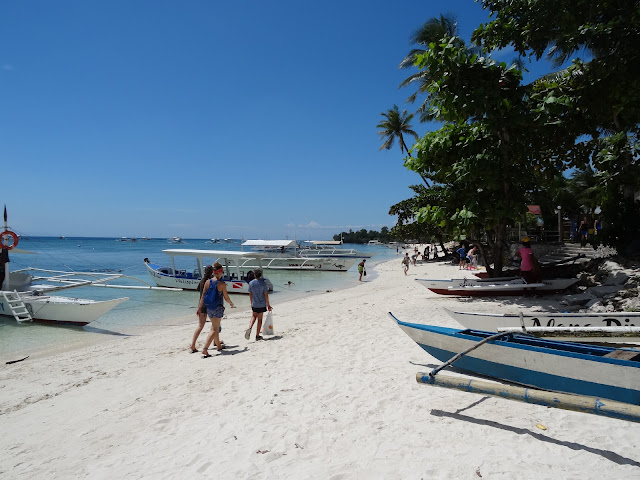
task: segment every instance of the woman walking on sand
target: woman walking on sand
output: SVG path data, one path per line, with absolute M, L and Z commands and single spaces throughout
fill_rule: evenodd
M 221 320 L 224 314 L 225 309 L 223 300 L 225 300 L 230 304 L 231 308 L 235 308 L 234 304 L 229 298 L 225 282 L 221 280 L 224 271 L 222 266 L 219 262 L 215 262 L 213 266 L 213 277 L 206 281 L 202 289 L 204 293 L 200 300 L 198 311 L 202 309 L 205 298 L 210 288 L 215 289 L 213 303 L 206 306 L 207 315 L 212 323 L 211 330 L 208 335 L 202 353 L 204 358 L 210 357 L 208 349 L 212 342 L 214 342 L 218 351 L 222 350 L 223 346 L 219 339 L 219 332 Z
M 404 270 L 404 274 L 407 275 L 408 269 L 409 269 L 410 259 L 407 251 L 405 254 L 405 256 L 402 261 L 403 266 Z
M 206 306 L 200 306 L 202 301 L 204 284 L 213 277 L 213 266 L 211 265 L 206 266 L 204 271 L 204 275 L 197 288 L 200 293 L 199 307 L 197 311 L 198 318 L 199 324 L 194 333 L 192 342 L 190 346 L 191 353 L 197 353 L 196 343 L 200 334 L 205 326 L 206 320 Z

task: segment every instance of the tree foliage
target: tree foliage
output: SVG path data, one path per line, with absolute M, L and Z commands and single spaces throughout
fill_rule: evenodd
M 577 145 L 564 151 L 558 149 L 557 154 L 564 154 L 573 166 L 584 172 L 593 169 L 600 205 L 612 232 L 611 243 L 624 248 L 636 234 L 640 219 L 640 211 L 632 198 L 634 190 L 640 189 L 639 135 L 640 113 L 640 0 L 568 0 L 561 2 L 549 0 L 481 0 L 482 7 L 490 11 L 493 17 L 492 21 L 479 27 L 473 34 L 473 40 L 490 48 L 513 47 L 518 53 L 539 59 L 546 55 L 559 65 L 582 52 L 588 59 L 575 58 L 572 65 L 554 78 L 545 78 L 537 82 L 536 93 L 542 105 L 549 105 L 554 121 L 564 123 Z
M 447 25 L 442 16 L 437 40 L 415 42 L 424 51 L 412 50 L 402 63 L 406 67 L 411 59 L 421 71 L 404 81 L 404 85 L 419 83 L 417 94 L 424 94 L 424 102 L 419 110 L 422 119 L 443 122 L 442 128 L 424 135 L 413 147 L 414 157 L 405 158 L 405 166 L 423 175 L 430 187 L 398 206 L 417 208 L 415 220 L 428 230 L 437 228 L 455 238 L 466 238 L 479 245 L 486 259 L 493 261 L 498 273 L 507 226 L 525 218 L 526 204 L 536 203 L 551 211 L 561 204 L 564 212 L 585 213 L 601 207 L 604 224 L 610 228 L 610 242 L 619 247 L 627 245 L 640 226 L 640 211 L 632 195 L 640 186 L 640 0 L 566 0 L 476 0 L 493 15 L 489 23 L 479 26 L 471 38 L 479 48 L 471 51 L 456 35 L 441 35 Z M 569 67 L 525 85 L 518 63 L 510 66 L 491 60 L 490 51 L 511 46 L 519 56 L 540 59 L 545 55 L 559 66 L 574 58 Z M 565 179 L 561 173 L 568 168 L 576 169 L 574 179 Z M 437 18 L 427 22 L 437 31 Z M 430 195 L 429 189 L 438 187 L 438 195 Z M 399 220 L 398 228 L 407 225 Z
M 413 146 L 414 158 L 405 158 L 405 165 L 437 185 L 440 190 L 439 200 L 421 208 L 418 215 L 418 221 L 442 228 L 445 232 L 478 244 L 485 258 L 492 259 L 497 275 L 502 269 L 502 252 L 506 245 L 507 226 L 526 216 L 527 204 L 538 185 L 547 178 L 552 178 L 565 163 L 551 152 L 564 137 L 558 134 L 563 127 L 547 120 L 547 116 L 531 107 L 532 87 L 523 85 L 521 72 L 515 67 L 493 61 L 486 52 L 472 53 L 456 38 L 430 44 L 428 51 L 417 57 L 417 65 L 425 71 L 427 104 L 430 118 L 446 123 L 440 129 L 426 134 Z
M 342 232 L 339 234 L 333 236 L 333 240 L 338 241 L 342 239 L 344 243 L 365 244 L 372 240 L 377 240 L 383 243 L 387 243 L 395 239 L 389 230 L 389 228 L 385 226 L 378 232 L 378 231 L 362 229 L 355 232 L 350 229 L 349 232 Z

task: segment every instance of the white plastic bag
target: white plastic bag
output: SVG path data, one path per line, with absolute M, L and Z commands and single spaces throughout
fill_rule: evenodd
M 273 315 L 272 312 L 268 312 L 268 313 L 263 323 L 262 332 L 263 335 L 274 335 L 273 319 Z

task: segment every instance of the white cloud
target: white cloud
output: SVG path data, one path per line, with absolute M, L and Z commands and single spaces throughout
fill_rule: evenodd
M 369 229 L 376 228 L 380 228 L 384 226 L 389 226 L 384 224 L 373 224 L 351 225 L 322 225 L 315 221 L 311 221 L 306 224 L 298 224 L 290 223 L 284 226 L 288 228 L 297 228 L 320 229 L 328 229 L 337 230 L 335 229 L 346 230 L 351 229 L 355 230 L 359 230 L 365 228 Z

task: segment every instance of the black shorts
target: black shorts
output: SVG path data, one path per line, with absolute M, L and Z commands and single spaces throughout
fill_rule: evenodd
M 252 311 L 255 313 L 263 313 L 267 311 L 267 307 L 252 307 Z

